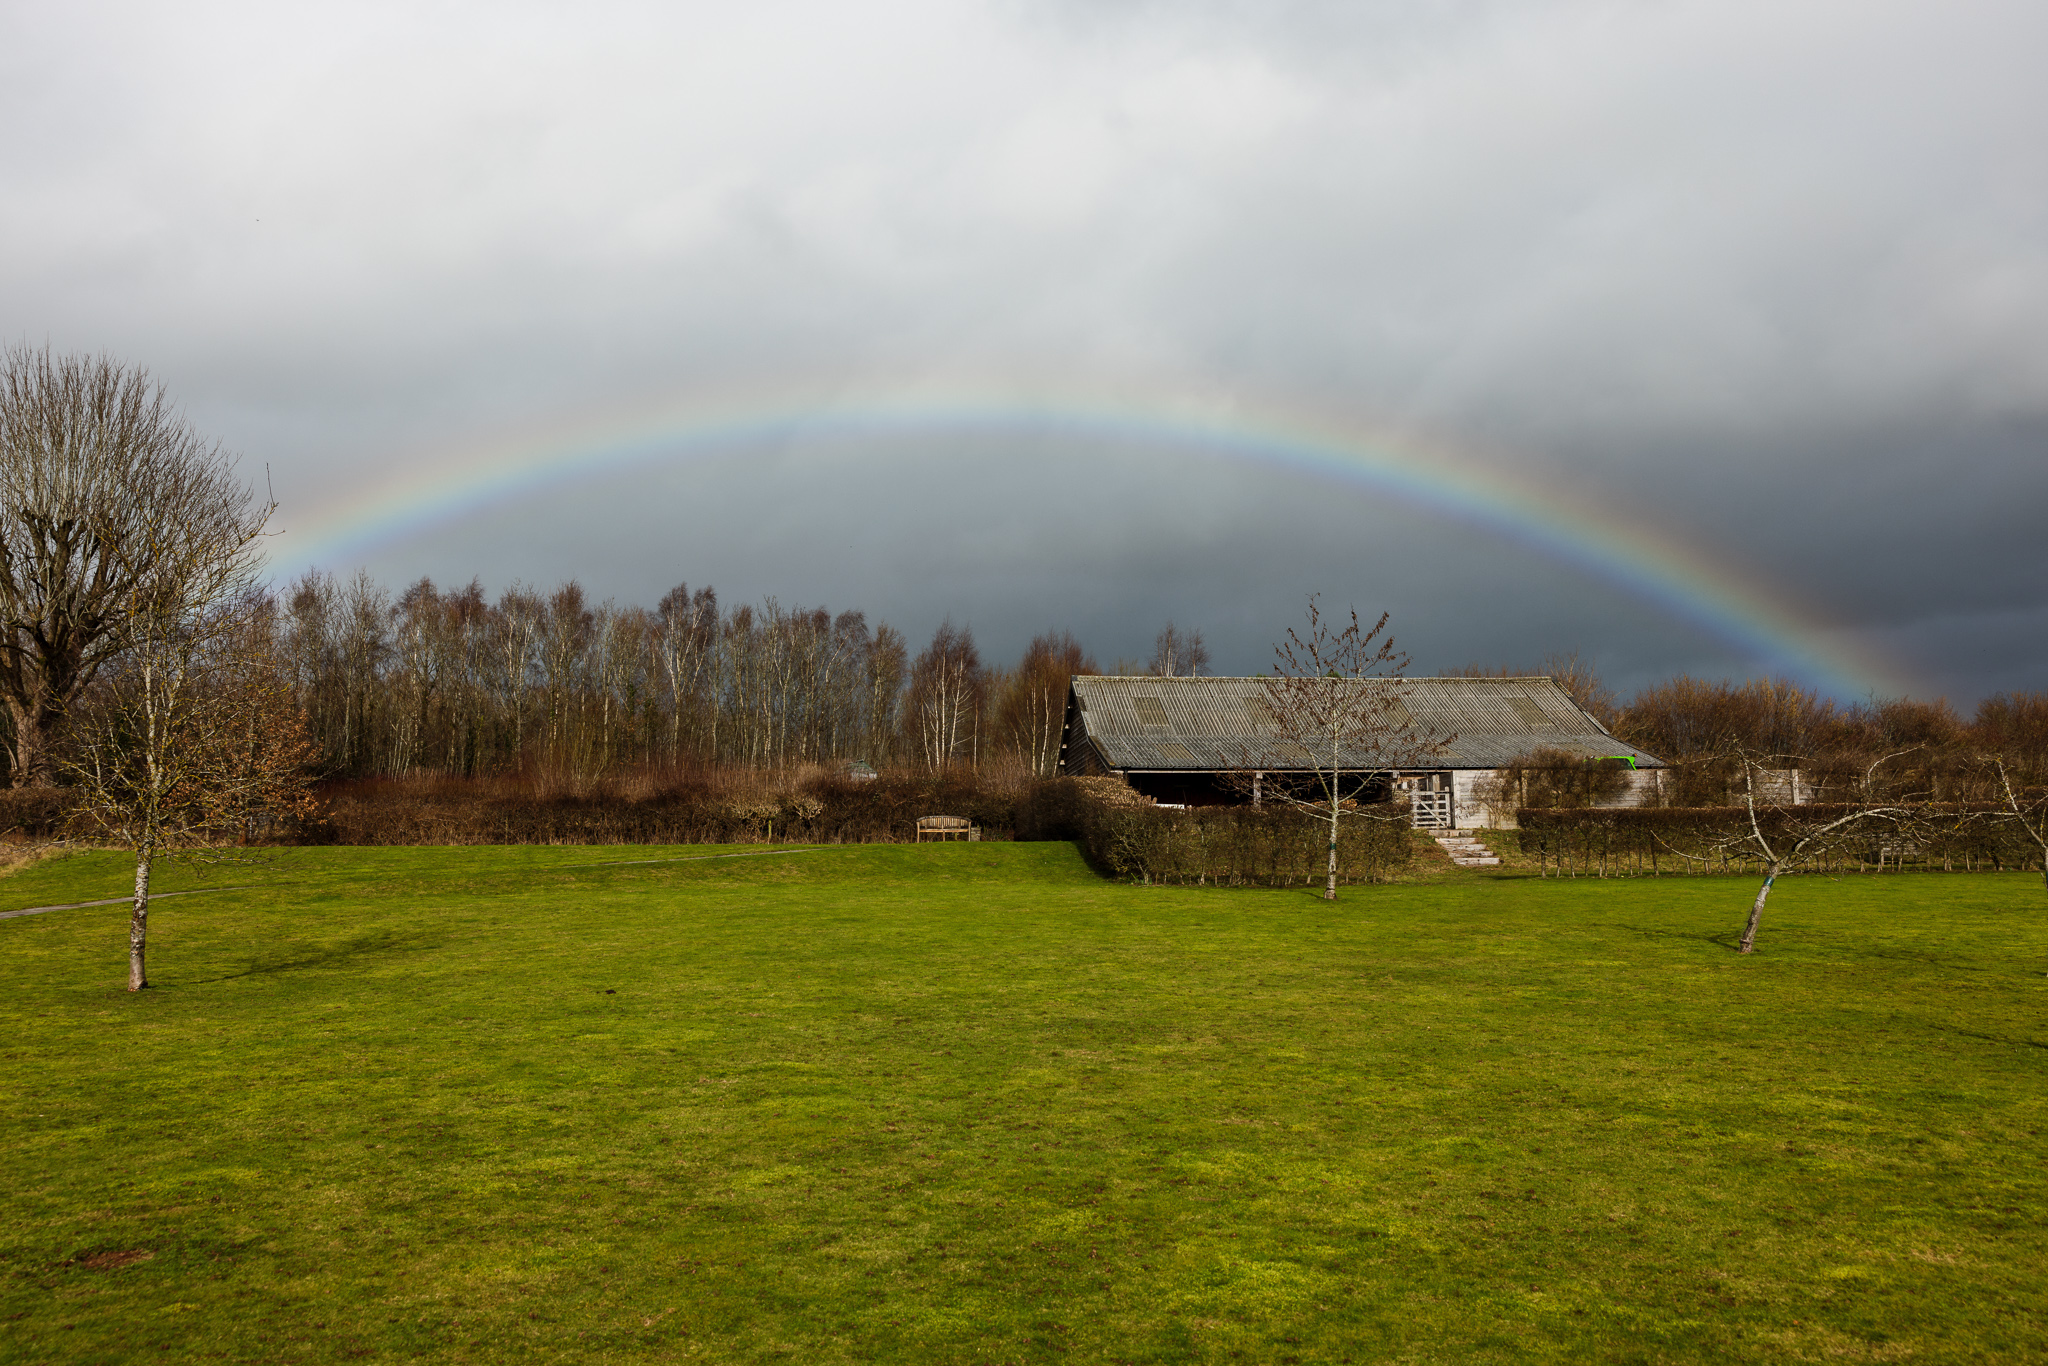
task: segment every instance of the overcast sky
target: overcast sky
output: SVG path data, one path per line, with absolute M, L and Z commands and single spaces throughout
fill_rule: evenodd
M 1072 627 L 1104 663 L 1143 655 L 1166 617 L 1207 631 L 1223 671 L 1255 671 L 1308 592 L 1391 611 L 1420 668 L 1521 661 L 1576 646 L 1626 689 L 1679 669 L 1718 675 L 1789 666 L 1838 687 L 1944 692 L 1964 705 L 1995 689 L 2048 687 L 2048 80 L 2048 8 L 2036 3 L 1457 2 L 1073 3 L 409 4 L 12 4 L 0 14 L 0 338 L 120 355 L 168 381 L 198 424 L 269 473 L 281 506 L 277 570 L 368 568 L 386 581 L 582 582 L 597 595 L 649 604 L 676 581 L 884 617 L 921 639 L 948 614 L 1002 658 L 1045 627 Z M 392 536 L 336 537 L 346 511 L 555 442 L 567 450 L 672 415 L 797 403 L 812 411 L 984 394 L 1362 434 L 1397 431 L 1412 462 L 1439 452 L 1719 565 L 1807 623 L 1813 659 L 1774 652 L 1464 515 L 1310 469 L 1273 468 L 1175 440 L 1032 424 L 815 430 L 727 444 L 654 444 Z

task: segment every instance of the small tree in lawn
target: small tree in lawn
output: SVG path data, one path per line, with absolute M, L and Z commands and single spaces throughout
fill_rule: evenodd
M 260 632 L 253 628 L 249 603 L 264 529 L 275 506 L 235 479 L 230 461 L 218 458 L 165 471 L 161 477 L 183 481 L 179 496 L 143 510 L 107 542 L 127 584 L 117 599 L 121 648 L 93 690 L 73 704 L 68 774 L 78 791 L 81 818 L 136 855 L 130 927 L 129 990 L 148 986 L 145 958 L 151 871 L 155 856 L 169 848 L 216 842 L 248 822 L 254 809 L 303 804 L 302 738 L 278 669 L 266 667 Z
M 1763 864 L 1764 880 L 1753 902 L 1739 945 L 1739 953 L 1751 954 L 1766 902 L 1779 872 L 1794 869 L 1806 860 L 1824 853 L 1858 826 L 1877 821 L 1907 822 L 1914 817 L 1911 806 L 1879 803 L 1877 770 L 1889 760 L 1914 751 L 1906 750 L 1883 756 L 1871 764 L 1865 773 L 1856 810 L 1815 820 L 1802 820 L 1792 799 L 1792 783 L 1780 779 L 1767 785 L 1758 780 L 1767 771 L 1764 760 L 1746 752 L 1741 753 L 1746 820 L 1742 829 L 1727 843 L 1731 851 L 1757 856 Z
M 1291 629 L 1275 648 L 1276 672 L 1263 680 L 1264 702 L 1278 740 L 1315 778 L 1311 791 L 1292 791 L 1284 783 L 1264 784 L 1259 770 L 1271 765 L 1271 758 L 1248 752 L 1238 779 L 1249 779 L 1260 799 L 1276 799 L 1315 813 L 1328 820 L 1328 856 L 1325 900 L 1336 900 L 1339 831 L 1346 815 L 1380 819 L 1406 819 L 1368 811 L 1355 799 L 1376 777 L 1392 778 L 1404 769 L 1422 766 L 1456 737 L 1436 735 L 1410 717 L 1400 677 L 1410 658 L 1395 649 L 1384 612 L 1372 628 L 1364 628 L 1354 608 L 1346 625 L 1337 630 L 1321 616 L 1318 598 L 1310 596 L 1304 630 Z M 1354 781 L 1348 795 L 1344 784 L 1347 775 Z
M 1998 775 L 2001 792 L 2010 817 L 2041 850 L 2044 887 L 2048 887 L 2048 788 L 2015 789 L 2005 761 L 1999 756 L 1991 760 Z

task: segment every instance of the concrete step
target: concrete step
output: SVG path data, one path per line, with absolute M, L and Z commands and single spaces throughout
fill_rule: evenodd
M 1466 836 L 1440 835 L 1432 837 L 1445 851 L 1454 864 L 1463 867 L 1478 867 L 1499 866 L 1502 860 L 1477 838 Z

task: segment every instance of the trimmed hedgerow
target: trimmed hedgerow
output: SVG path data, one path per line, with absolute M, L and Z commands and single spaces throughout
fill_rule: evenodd
M 1195 885 L 1284 886 L 1319 882 L 1326 876 L 1328 825 L 1310 813 L 1286 806 L 1161 808 L 1115 779 L 1058 779 L 1039 784 L 1026 802 L 1022 838 L 1075 838 L 1098 869 L 1115 876 L 1156 883 Z M 1405 804 L 1385 803 L 1341 821 L 1338 852 L 1340 882 L 1353 883 L 1384 881 L 1413 855 Z
M 1741 806 L 1595 809 L 1520 809 L 1517 814 L 1520 849 L 1547 876 L 1625 876 L 1747 871 L 1761 867 L 1760 853 L 1742 843 L 1750 828 L 1750 812 Z M 1816 872 L 1911 867 L 1949 871 L 2005 871 L 2038 867 L 2038 850 L 2006 809 L 1991 803 L 1923 803 L 1902 807 L 1902 815 L 1877 817 L 1847 825 L 1810 850 L 1803 867 Z M 1861 809 L 1850 803 L 1820 803 L 1758 810 L 1757 819 L 1768 839 L 1790 843 L 1809 831 Z

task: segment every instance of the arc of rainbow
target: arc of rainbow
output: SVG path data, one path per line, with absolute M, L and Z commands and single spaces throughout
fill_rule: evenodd
M 1476 467 L 1447 450 L 1375 440 L 1266 422 L 1255 426 L 1198 412 L 1165 413 L 1033 400 L 841 402 L 678 418 L 672 415 L 595 431 L 554 430 L 503 443 L 373 488 L 303 528 L 307 538 L 290 557 L 300 565 L 330 565 L 487 507 L 588 476 L 661 459 L 689 459 L 808 437 L 847 437 L 905 431 L 1063 432 L 1194 451 L 1225 459 L 1255 459 L 1375 490 L 1492 532 L 1666 611 L 1773 669 L 1791 671 L 1845 699 L 1872 689 L 1893 694 L 1910 691 L 1894 666 L 1834 638 L 1829 628 L 1668 532 L 1573 505 L 1496 469 Z

